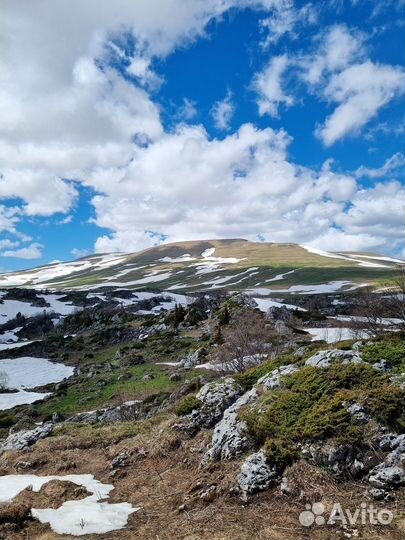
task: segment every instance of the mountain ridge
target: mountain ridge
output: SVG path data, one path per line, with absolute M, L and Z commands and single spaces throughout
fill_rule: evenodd
M 236 238 L 174 242 L 153 247 L 138 252 L 94 254 L 69 262 L 52 263 L 22 271 L 0 274 L 0 287 L 19 287 L 46 288 L 59 290 L 112 287 L 126 288 L 201 291 L 224 288 L 247 289 L 254 287 L 268 287 L 277 291 L 281 286 L 314 285 L 336 281 L 357 284 L 377 284 L 389 279 L 404 261 L 368 252 L 330 252 L 294 243 L 254 242 Z

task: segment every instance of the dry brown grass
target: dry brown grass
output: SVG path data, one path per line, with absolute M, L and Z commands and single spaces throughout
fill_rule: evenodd
M 102 535 L 85 537 L 103 540 L 274 540 L 344 540 L 347 532 L 335 526 L 306 529 L 300 526 L 298 517 L 308 501 L 322 500 L 328 508 L 336 501 L 349 508 L 357 507 L 364 499 L 366 485 L 358 482 L 339 482 L 328 474 L 303 462 L 299 462 L 285 471 L 293 494 L 286 496 L 277 489 L 256 495 L 245 505 L 231 492 L 241 461 L 213 464 L 202 470 L 199 465 L 210 436 L 210 432 L 203 432 L 191 440 L 185 440 L 170 428 L 172 417 L 165 417 L 160 424 L 147 423 L 136 436 L 104 442 L 96 438 L 90 447 L 82 448 L 79 437 L 66 435 L 45 439 L 23 454 L 9 453 L 0 457 L 1 474 L 15 473 L 17 465 L 22 459 L 33 464 L 32 468 L 24 471 L 42 474 L 92 473 L 101 481 L 114 484 L 115 488 L 111 495 L 111 502 L 127 501 L 142 508 L 130 517 L 127 529 Z M 359 529 L 358 538 L 365 540 L 403 540 L 404 536 L 399 527 L 404 516 L 405 504 L 399 493 L 397 503 L 390 503 L 397 517 L 394 527 Z M 49 528 L 31 520 L 21 530 L 7 531 L 7 540 L 31 539 L 50 540 L 57 538 L 68 539 L 49 532 Z M 119 469 L 112 479 L 110 465 L 112 458 L 126 450 L 130 456 L 127 466 Z

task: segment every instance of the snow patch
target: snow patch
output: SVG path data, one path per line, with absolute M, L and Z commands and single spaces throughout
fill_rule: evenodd
M 263 298 L 255 297 L 253 298 L 258 305 L 259 310 L 266 313 L 270 307 L 276 307 L 278 308 L 285 307 L 292 310 L 305 311 L 307 311 L 306 310 L 300 307 L 290 304 L 266 298 Z
M 32 486 L 33 491 L 38 492 L 43 485 L 53 480 L 68 481 L 84 487 L 92 494 L 81 500 L 68 501 L 64 503 L 57 509 L 38 509 L 32 508 L 31 515 L 42 523 L 49 523 L 53 531 L 58 534 L 68 534 L 76 536 L 81 536 L 91 534 L 102 534 L 121 529 L 127 524 L 129 515 L 140 509 L 135 507 L 128 503 L 121 503 L 111 504 L 100 501 L 109 497 L 109 493 L 114 489 L 113 485 L 102 483 L 89 474 L 58 476 L 39 476 L 31 474 L 25 475 L 8 475 L 0 477 L 0 502 L 9 502 L 28 486 Z
M 49 393 L 26 392 L 26 389 L 33 388 L 51 383 L 57 383 L 73 375 L 74 368 L 58 363 L 54 363 L 44 358 L 24 357 L 10 359 L 4 359 L 0 360 L 0 372 L 5 372 L 8 378 L 7 387 L 11 389 L 17 389 L 19 392 L 0 393 L 0 410 L 5 410 L 10 409 L 18 405 L 27 404 L 44 399 L 50 395 Z
M 201 257 L 205 258 L 210 257 L 215 253 L 215 248 L 210 248 L 205 250 L 201 253 Z

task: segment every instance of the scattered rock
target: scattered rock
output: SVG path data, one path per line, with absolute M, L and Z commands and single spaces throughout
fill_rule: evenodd
M 359 463 L 361 463 L 360 456 L 354 454 L 354 448 L 348 445 L 335 445 L 328 443 L 310 443 L 301 447 L 301 454 L 306 460 L 315 465 L 325 467 L 335 474 L 340 475 L 348 471 L 355 472 L 356 468 L 359 468 L 359 465 L 355 466 L 355 460 L 357 459 Z
M 136 420 L 142 417 L 142 412 L 141 410 L 142 400 L 134 400 L 132 401 L 124 402 L 122 405 L 114 407 L 112 406 L 88 412 L 79 413 L 67 419 L 65 422 L 90 424 L 101 423 L 111 423 L 132 420 Z
M 308 347 L 303 346 L 298 348 L 294 351 L 293 355 L 298 358 L 302 358 L 308 351 L 309 350 Z
M 391 370 L 386 360 L 385 359 L 381 359 L 381 360 L 373 364 L 372 367 L 377 370 L 381 371 L 385 373 L 391 371 Z
M 128 465 L 128 461 L 130 457 L 130 453 L 129 452 L 125 450 L 117 455 L 111 462 L 110 464 L 110 468 L 113 469 L 120 468 L 124 467 Z
M 242 499 L 246 500 L 248 495 L 256 492 L 266 490 L 279 479 L 279 475 L 275 467 L 270 467 L 266 462 L 264 452 L 265 451 L 261 450 L 248 457 L 242 465 L 237 480 L 237 484 L 241 494 Z
M 258 305 L 254 298 L 247 294 L 243 293 L 240 293 L 234 297 L 234 299 L 240 306 L 244 306 L 252 308 L 254 308 L 258 307 Z
M 367 411 L 365 407 L 360 404 L 356 403 L 351 403 L 343 402 L 342 404 L 347 410 L 359 423 L 364 424 L 365 424 L 371 420 L 371 418 Z
M 364 348 L 364 343 L 363 345 L 362 341 L 356 341 L 352 346 L 352 350 L 357 351 L 359 351 Z
M 194 352 L 189 354 L 181 360 L 180 361 L 179 367 L 180 367 L 186 370 L 190 370 L 197 365 L 201 364 L 202 355 L 203 351 L 203 348 L 200 348 L 195 351 Z
M 382 500 L 386 497 L 387 493 L 385 490 L 377 488 L 371 488 L 367 493 L 367 494 L 371 499 L 376 500 Z

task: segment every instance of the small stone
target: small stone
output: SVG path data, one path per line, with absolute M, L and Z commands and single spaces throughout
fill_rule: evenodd
M 387 492 L 385 490 L 377 488 L 371 488 L 367 493 L 370 498 L 374 500 L 383 500 Z

